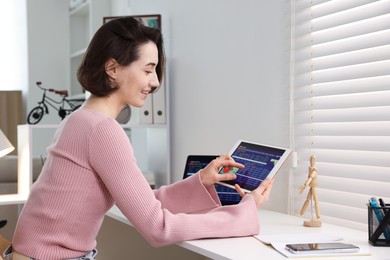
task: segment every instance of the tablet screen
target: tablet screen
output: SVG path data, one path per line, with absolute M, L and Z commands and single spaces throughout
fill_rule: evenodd
M 234 172 L 238 177 L 233 181 L 222 182 L 231 186 L 237 183 L 243 189 L 250 191 L 258 187 L 264 179 L 268 177 L 271 178 L 276 174 L 290 153 L 290 149 L 243 141 L 239 141 L 233 148 L 230 154 L 235 161 L 246 166 L 244 169 L 239 169 L 232 167 L 225 167 L 220 169 L 220 173 Z

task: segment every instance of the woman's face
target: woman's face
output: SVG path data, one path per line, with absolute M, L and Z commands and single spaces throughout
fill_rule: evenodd
M 156 67 L 158 62 L 158 53 L 157 46 L 153 42 L 149 42 L 139 47 L 139 59 L 124 67 L 120 66 L 118 68 L 116 81 L 119 86 L 119 90 L 115 92 L 123 103 L 131 105 L 135 107 L 141 107 L 143 106 L 148 95 L 151 90 L 158 87 L 160 83 L 159 82 L 156 71 Z

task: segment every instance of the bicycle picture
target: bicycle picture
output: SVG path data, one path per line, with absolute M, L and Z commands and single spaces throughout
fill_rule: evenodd
M 42 100 L 38 102 L 38 106 L 34 107 L 30 112 L 27 117 L 27 122 L 30 124 L 36 124 L 41 121 L 41 120 L 45 114 L 49 114 L 49 106 L 55 109 L 62 120 L 68 115 L 79 108 L 86 99 L 80 98 L 71 98 L 73 99 L 68 98 L 68 91 L 64 90 L 57 90 L 50 88 L 44 88 L 40 85 L 43 83 L 37 80 L 36 85 L 43 91 Z M 52 92 L 62 97 L 61 100 L 56 100 L 46 95 L 46 91 Z

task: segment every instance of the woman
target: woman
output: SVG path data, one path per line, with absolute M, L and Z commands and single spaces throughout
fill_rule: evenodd
M 140 108 L 150 93 L 158 89 L 163 74 L 165 62 L 162 36 L 159 30 L 145 27 L 134 19 L 128 17 L 113 20 L 103 25 L 96 33 L 89 46 L 78 72 L 78 80 L 85 89 L 91 93 L 84 105 L 61 122 L 51 144 L 48 149 L 48 156 L 39 178 L 33 186 L 28 200 L 19 218 L 13 240 L 14 254 L 23 255 L 30 259 L 82 259 L 93 259 L 96 254 L 96 236 L 106 213 L 115 203 L 134 226 L 151 245 L 158 247 L 186 240 L 210 237 L 248 236 L 259 233 L 257 210 L 268 198 L 273 182 L 268 180 L 250 194 L 245 194 L 239 187 L 235 187 L 244 198 L 238 205 L 222 207 L 213 185 L 218 181 L 235 179 L 235 174 L 218 174 L 218 169 L 223 166 L 243 167 L 227 155 L 219 157 L 198 173 L 187 179 L 153 191 L 137 166 L 132 147 L 127 136 L 115 119 L 126 103 Z M 236 227 L 225 228 L 232 222 L 245 223 Z M 182 194 L 193 193 L 191 204 Z

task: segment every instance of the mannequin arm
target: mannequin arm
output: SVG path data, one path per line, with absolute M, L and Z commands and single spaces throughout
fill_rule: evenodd
M 317 170 L 313 170 L 308 178 L 304 184 L 299 187 L 299 193 L 301 194 L 304 190 L 311 182 L 317 173 Z

